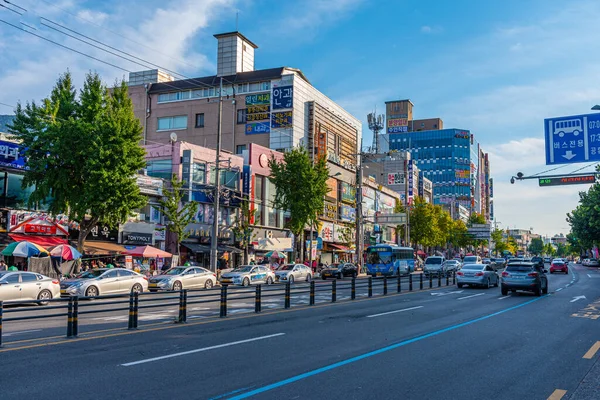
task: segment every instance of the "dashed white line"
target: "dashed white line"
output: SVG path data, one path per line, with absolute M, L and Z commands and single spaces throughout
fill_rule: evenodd
M 5 337 L 7 337 L 20 334 L 38 332 L 42 330 L 40 329 L 36 329 L 38 330 L 29 330 L 13 332 L 5 333 L 2 335 Z
M 499 297 L 498 300 L 504 299 L 509 297 L 511 296 L 502 296 L 504 297 Z
M 593 277 L 589 274 L 586 275 L 590 278 L 591 278 Z
M 556 288 L 556 292 L 558 292 L 564 289 L 562 288 L 558 288 L 557 290 Z
M 366 316 L 366 318 L 370 318 L 397 313 L 421 308 L 424 306 L 414 306 L 416 307 L 412 307 L 404 309 L 398 310 L 382 313 L 370 315 Z
M 480 294 L 476 294 L 472 295 L 459 298 L 457 299 L 459 300 L 466 299 L 479 296 L 486 294 L 484 293 L 478 293 Z

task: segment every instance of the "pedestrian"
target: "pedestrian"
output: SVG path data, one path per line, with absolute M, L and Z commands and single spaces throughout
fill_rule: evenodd
M 8 267 L 5 261 L 4 260 L 0 260 L 0 271 L 6 271 Z

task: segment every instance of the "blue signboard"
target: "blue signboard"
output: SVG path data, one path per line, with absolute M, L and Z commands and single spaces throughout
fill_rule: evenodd
M 413 177 L 413 164 L 412 160 L 409 160 L 408 163 L 407 174 L 408 172 L 408 188 L 409 202 L 411 201 L 410 199 L 414 197 L 413 188 L 414 184 Z
M 256 134 L 269 133 L 270 131 L 270 126 L 268 121 L 266 122 L 248 123 L 246 124 L 246 128 L 245 130 L 246 134 Z
M 249 165 L 245 165 L 243 166 L 242 177 L 243 181 L 242 188 L 242 194 L 246 196 L 250 195 L 251 178 L 252 180 L 251 166 Z
M 387 130 L 388 133 L 404 133 L 408 132 L 408 126 L 395 126 L 393 127 L 388 127 Z
M 8 168 L 23 170 L 28 170 L 29 168 L 26 164 L 26 160 L 23 154 L 24 150 L 22 147 L 15 143 L 0 140 L 0 166 Z
M 293 125 L 293 111 L 285 111 L 281 112 L 271 112 L 271 125 L 273 129 L 282 128 L 291 128 Z
M 356 209 L 353 207 L 345 205 L 341 204 L 343 205 L 340 205 L 340 219 L 343 221 L 350 222 L 355 221 L 356 217 Z
M 272 91 L 272 109 L 282 109 L 293 108 L 293 86 L 292 85 L 288 86 L 273 87 Z
M 559 164 L 564 164 L 594 161 L 600 161 L 600 113 L 583 115 L 544 119 L 545 133 L 546 165 Z

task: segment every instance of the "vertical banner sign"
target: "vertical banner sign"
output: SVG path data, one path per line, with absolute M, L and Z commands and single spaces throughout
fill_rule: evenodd
M 249 165 L 244 165 L 242 175 L 243 179 L 242 194 L 245 196 L 249 196 L 250 192 L 251 180 L 252 173 L 251 172 L 251 166 Z
M 184 198 L 188 201 L 192 201 L 192 184 L 193 178 L 192 180 L 193 166 L 193 154 L 192 150 L 185 149 L 187 150 L 183 150 L 182 161 L 182 175 L 183 187 L 188 190 Z
M 288 86 L 273 87 L 272 91 L 272 109 L 284 109 L 293 108 L 293 86 L 292 85 Z
M 493 194 L 493 178 L 490 178 L 489 183 L 489 185 L 490 197 L 494 197 Z
M 270 133 L 270 111 L 271 93 L 262 93 L 264 94 L 247 95 L 245 99 L 246 111 L 246 134 L 251 134 Z M 257 121 L 265 121 L 263 122 L 255 122 Z
M 125 256 L 125 265 L 126 269 L 130 269 L 129 270 L 133 269 L 133 257 L 131 256 Z
M 409 204 L 412 203 L 412 199 L 414 194 L 413 191 L 413 182 L 414 184 L 413 177 L 413 161 L 409 159 L 408 164 L 408 183 L 409 187 L 408 188 Z
M 316 124 L 317 140 L 317 156 L 319 157 L 323 156 L 327 157 L 327 130 L 319 123 Z

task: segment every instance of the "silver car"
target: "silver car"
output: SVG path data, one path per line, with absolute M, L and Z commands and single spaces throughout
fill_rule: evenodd
M 195 267 L 179 266 L 171 268 L 161 275 L 150 277 L 148 287 L 151 292 L 162 290 L 171 290 L 178 291 L 182 289 L 197 289 L 199 288 L 210 289 L 217 283 L 216 275 L 210 271 L 201 267 Z
M 502 274 L 501 291 L 502 295 L 506 296 L 509 290 L 515 292 L 518 290 L 534 292 L 538 296 L 548 293 L 548 281 L 545 269 L 535 264 L 523 262 L 521 263 L 509 263 Z
M 44 300 L 49 300 L 60 296 L 60 291 L 59 280 L 48 277 L 37 273 L 17 271 L 4 271 L 0 273 L 0 300 L 5 301 L 20 301 L 25 302 L 35 300 L 40 300 L 39 304 L 44 305 L 48 303 Z
M 80 273 L 75 278 L 66 280 L 60 283 L 60 290 L 61 296 L 76 296 L 95 297 L 100 295 L 121 294 L 125 294 L 135 292 L 140 293 L 148 290 L 148 278 L 140 274 L 130 270 L 120 268 L 102 269 L 95 269 Z
M 445 265 L 445 258 L 441 256 L 431 256 L 426 259 L 423 269 L 423 272 L 427 278 L 431 275 L 436 276 L 442 274 L 442 276 L 445 272 L 444 263 Z
M 493 268 L 489 265 L 477 263 L 471 264 L 464 264 L 460 271 L 458 271 L 456 275 L 458 288 L 462 288 L 463 285 L 476 286 L 483 286 L 489 289 L 491 286 L 498 287 L 500 278 Z
M 445 271 L 447 272 L 458 271 L 458 268 L 459 270 L 461 266 L 461 262 L 455 259 L 451 259 L 453 260 L 449 260 L 445 261 L 444 266 Z
M 285 264 L 275 271 L 275 280 L 281 282 L 288 282 L 292 284 L 296 281 L 303 281 L 310 282 L 313 278 L 313 273 L 311 268 L 302 264 Z
M 261 283 L 272 284 L 275 280 L 275 274 L 269 267 L 257 265 L 250 265 L 237 268 L 232 271 L 225 273 L 221 276 L 221 284 L 228 284 L 248 286 L 251 284 L 263 284 Z

